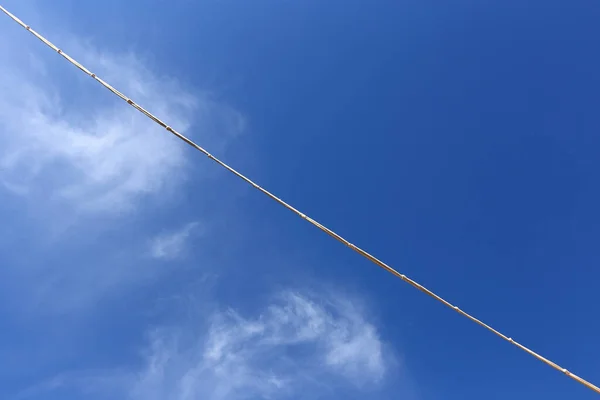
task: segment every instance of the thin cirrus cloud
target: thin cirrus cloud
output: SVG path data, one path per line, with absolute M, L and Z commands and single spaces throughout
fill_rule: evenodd
M 0 116 L 3 123 L 0 127 L 0 189 L 17 196 L 43 198 L 48 202 L 59 202 L 84 212 L 122 212 L 134 209 L 138 200 L 145 196 L 159 193 L 163 195 L 185 180 L 188 149 L 145 117 L 117 99 L 112 98 L 100 87 L 83 81 L 86 77 L 70 66 L 57 66 L 52 51 L 23 34 L 0 44 Z M 144 66 L 135 54 L 118 55 L 98 51 L 89 45 L 73 40 L 66 40 L 74 55 L 108 81 L 180 130 L 185 131 L 193 126 L 203 133 L 203 139 L 220 148 L 244 129 L 244 119 L 237 111 L 211 100 L 207 94 L 187 92 L 175 79 L 156 75 Z M 9 29 L 3 24 L 0 33 Z M 71 104 L 80 100 L 83 105 Z
M 173 260 L 178 258 L 185 252 L 189 238 L 192 234 L 197 233 L 199 226 L 198 222 L 192 222 L 186 224 L 177 230 L 160 234 L 153 238 L 150 244 L 150 254 L 153 258 L 163 260 Z
M 59 393 L 69 398 L 80 392 L 92 399 L 108 396 L 113 399 L 148 400 L 190 400 L 289 399 L 335 398 L 338 389 L 344 388 L 361 393 L 373 393 L 384 384 L 394 359 L 375 326 L 353 303 L 356 299 L 326 294 L 317 295 L 294 291 L 284 291 L 254 316 L 245 316 L 234 310 L 218 311 L 169 327 L 155 329 L 148 333 L 148 340 L 140 365 L 134 369 L 120 368 L 112 372 L 94 372 L 60 376 L 22 392 L 18 399 L 36 399 Z
M 334 300 L 326 296 L 316 296 L 288 291 L 283 293 L 256 316 L 247 318 L 232 310 L 216 313 L 210 318 L 211 322 L 203 332 L 195 325 L 155 331 L 152 335 L 144 365 L 130 384 L 130 396 L 136 400 L 186 400 L 191 399 L 224 400 L 262 398 L 301 398 L 328 394 L 338 385 L 360 389 L 372 388 L 382 383 L 389 365 L 390 357 L 385 355 L 384 345 L 375 326 L 346 298 L 339 297 Z

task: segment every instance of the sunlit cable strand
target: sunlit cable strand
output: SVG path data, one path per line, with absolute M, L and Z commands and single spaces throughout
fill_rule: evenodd
M 106 88 L 143 114 L 164 128 L 169 132 L 204 154 L 219 165 L 246 182 L 281 205 L 288 209 L 367 259 L 429 296 L 505 340 L 539 360 L 599 394 L 600 388 L 517 342 L 454 305 L 405 275 L 400 273 L 388 265 L 362 249 L 351 243 L 330 229 L 316 221 L 260 186 L 219 159 L 215 157 L 202 147 L 169 126 L 161 120 L 100 78 L 23 22 L 0 5 L 0 10 L 40 40 L 82 71 L 97 81 Z

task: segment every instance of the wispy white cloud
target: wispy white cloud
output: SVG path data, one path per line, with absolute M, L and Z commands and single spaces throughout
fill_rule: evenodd
M 28 41 L 22 32 L 23 38 L 1 42 L 0 83 L 0 149 L 0 186 L 16 195 L 43 198 L 45 202 L 65 202 L 75 210 L 86 212 L 121 212 L 133 209 L 137 200 L 147 195 L 156 194 L 163 196 L 183 181 L 186 174 L 186 147 L 148 119 L 108 93 L 62 60 L 63 66 L 58 67 L 47 58 L 57 56 L 36 41 Z M 84 43 L 68 40 L 75 56 L 108 81 L 180 130 L 185 131 L 193 124 L 200 128 L 208 141 L 219 127 L 217 144 L 221 145 L 243 129 L 243 119 L 239 113 L 213 101 L 204 93 L 190 93 L 173 78 L 159 76 L 146 69 L 135 54 L 117 55 L 99 51 Z M 62 68 L 69 68 L 69 77 L 58 83 L 55 78 L 63 77 Z
M 209 331 L 208 339 L 204 344 L 202 362 L 219 372 L 225 386 L 231 388 L 239 384 L 241 391 L 246 391 L 251 382 L 262 382 L 261 386 L 277 390 L 300 383 L 305 380 L 293 369 L 303 367 L 316 373 L 313 378 L 325 373 L 338 375 L 357 385 L 379 382 L 385 376 L 386 366 L 382 343 L 376 328 L 347 297 L 313 297 L 293 292 L 285 292 L 256 318 L 247 318 L 232 310 L 217 315 Z M 227 376 L 236 376 L 236 384 L 227 383 Z M 246 372 L 251 370 L 261 373 L 248 376 Z M 268 372 L 260 368 L 265 364 L 269 366 Z M 295 353 L 287 358 L 281 354 Z
M 186 245 L 189 238 L 192 233 L 197 230 L 199 224 L 196 222 L 192 222 L 185 225 L 178 230 L 164 233 L 153 238 L 150 244 L 150 252 L 151 256 L 157 259 L 170 260 L 177 258 L 185 251 Z
M 66 200 L 76 209 L 87 211 L 121 211 L 130 209 L 141 195 L 163 191 L 173 182 L 181 180 L 185 159 L 180 145 L 161 133 L 157 133 L 148 123 L 121 104 L 105 105 L 91 109 L 62 109 L 63 97 L 57 89 L 43 83 L 35 85 L 16 66 L 0 72 L 0 118 L 6 122 L 0 132 L 3 144 L 0 156 L 1 178 L 6 188 L 13 189 L 13 193 L 45 197 L 49 200 Z M 138 72 L 132 64 L 123 64 L 121 70 L 132 79 L 126 83 L 130 92 L 133 87 L 138 87 L 138 91 L 148 90 L 149 103 L 155 108 L 166 109 L 169 117 L 185 127 L 189 122 L 188 118 L 174 115 L 169 109 L 180 103 L 185 111 L 192 110 L 193 103 L 168 93 L 164 95 L 147 89 L 146 83 L 156 79 L 151 75 Z
M 383 353 L 385 347 L 376 328 L 348 298 L 335 298 L 315 297 L 293 292 L 285 292 L 255 317 L 244 316 L 233 310 L 217 313 L 210 318 L 211 323 L 207 329 L 201 324 L 156 331 L 151 335 L 151 342 L 144 366 L 132 383 L 131 397 L 136 400 L 186 400 L 193 399 L 222 400 L 264 398 L 299 398 L 327 393 L 340 385 L 356 389 L 372 387 L 382 382 L 387 371 L 389 358 Z
M 255 316 L 245 316 L 233 310 L 217 312 L 207 318 L 201 318 L 172 327 L 152 330 L 140 368 L 126 372 L 121 368 L 116 374 L 96 373 L 52 380 L 24 393 L 32 393 L 31 398 L 76 386 L 91 398 L 100 392 L 115 399 L 148 400 L 214 400 L 310 398 L 325 398 L 341 388 L 369 391 L 383 383 L 393 358 L 380 337 L 376 326 L 347 298 L 316 297 L 289 291 L 284 293 Z

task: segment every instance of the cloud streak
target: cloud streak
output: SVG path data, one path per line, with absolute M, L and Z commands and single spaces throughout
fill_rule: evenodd
M 233 310 L 215 313 L 205 333 L 201 332 L 202 324 L 163 330 L 153 332 L 144 365 L 131 385 L 130 393 L 133 400 L 190 400 L 194 399 L 221 400 L 264 398 L 301 398 L 303 392 L 307 396 L 326 393 L 337 384 L 359 389 L 380 384 L 384 378 L 388 367 L 383 344 L 376 329 L 348 299 L 319 298 L 289 291 L 283 293 L 257 316 L 247 317 Z
M 214 400 L 326 398 L 341 387 L 363 392 L 378 388 L 384 381 L 392 360 L 376 328 L 348 298 L 309 295 L 286 290 L 255 316 L 247 316 L 230 309 L 170 327 L 164 327 L 150 331 L 141 366 L 128 372 L 122 368 L 112 373 L 79 374 L 75 376 L 61 376 L 23 392 L 21 398 L 33 399 L 56 393 L 85 393 L 88 398 L 107 396 L 115 399 L 144 400 Z
M 153 258 L 164 260 L 172 260 L 180 257 L 185 250 L 187 241 L 192 233 L 197 230 L 199 224 L 196 222 L 192 222 L 187 224 L 175 231 L 161 234 L 152 239 L 150 246 L 150 253 Z
M 7 122 L 1 132 L 3 144 L 0 155 L 1 179 L 6 188 L 18 195 L 43 196 L 53 201 L 65 201 L 78 210 L 85 211 L 119 212 L 129 210 L 141 196 L 166 190 L 172 182 L 180 181 L 186 161 L 180 146 L 165 135 L 157 134 L 142 117 L 136 115 L 121 104 L 96 107 L 92 110 L 64 110 L 62 104 L 64 100 L 59 90 L 43 83 L 33 84 L 25 73 L 15 72 L 18 66 L 1 71 L 0 119 Z M 171 94 L 161 95 L 150 86 L 156 78 L 136 70 L 134 64 L 120 64 L 123 72 L 128 76 L 127 89 L 137 88 L 136 92 L 145 92 L 152 107 L 165 110 L 170 119 L 185 127 L 189 125 L 189 120 L 181 116 L 176 117 L 172 111 L 175 104 L 184 104 L 183 113 L 193 110 L 193 103 Z
M 148 195 L 156 194 L 165 195 L 184 180 L 187 161 L 184 146 L 145 117 L 115 98 L 107 99 L 108 95 L 89 82 L 82 83 L 83 76 L 76 76 L 77 70 L 70 70 L 72 83 L 57 87 L 53 83 L 60 70 L 47 58 L 54 55 L 38 43 L 18 39 L 0 44 L 1 54 L 16 54 L 12 50 L 22 42 L 27 44 L 18 57 L 3 57 L 0 69 L 0 119 L 4 122 L 0 130 L 0 184 L 14 195 L 43 197 L 46 202 L 62 202 L 81 212 L 118 213 L 134 209 L 137 201 Z M 157 76 L 143 66 L 138 57 L 132 54 L 116 55 L 98 51 L 79 42 L 73 42 L 71 46 L 78 57 L 98 74 L 180 130 L 185 131 L 194 123 L 204 131 L 208 140 L 218 127 L 221 145 L 244 128 L 243 119 L 240 114 L 223 105 L 217 104 L 204 94 L 191 95 L 173 78 Z M 98 101 L 90 101 L 91 94 Z

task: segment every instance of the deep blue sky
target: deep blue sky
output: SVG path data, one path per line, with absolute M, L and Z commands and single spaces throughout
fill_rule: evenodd
M 594 1 L 430 1 L 202 0 L 103 1 L 101 5 L 69 0 L 48 4 L 8 0 L 2 4 L 57 41 L 70 35 L 105 51 L 137 53 L 154 74 L 173 77 L 189 91 L 203 91 L 245 116 L 245 132 L 214 153 L 287 201 L 422 284 L 529 347 L 594 382 L 600 381 L 598 303 L 600 215 L 599 101 L 600 85 L 600 4 Z M 129 237 L 173 227 L 210 215 L 216 219 L 200 241 L 190 243 L 187 255 L 162 280 L 103 297 L 81 317 L 51 314 L 21 319 L 9 298 L 0 310 L 3 317 L 0 352 L 21 360 L 71 341 L 80 346 L 65 357 L 51 358 L 35 368 L 0 375 L 0 391 L 13 395 L 64 370 L 122 368 L 143 344 L 143 331 L 169 317 L 149 317 L 145 307 L 154 300 L 187 291 L 206 255 L 221 278 L 212 286 L 214 302 L 253 314 L 274 290 L 333 287 L 365 303 L 368 316 L 398 364 L 370 394 L 340 386 L 330 397 L 396 399 L 406 380 L 414 399 L 593 399 L 593 393 L 380 270 L 190 150 L 183 149 L 199 176 L 192 172 L 167 204 L 142 198 L 145 211 L 130 211 L 105 219 L 92 235 L 76 234 L 50 250 L 44 238 L 16 246 L 15 234 L 27 239 L 40 229 L 31 205 L 5 193 L 0 196 L 0 217 L 8 221 L 1 233 L 0 260 L 6 272 L 20 264 L 72 262 L 84 269 L 88 260 L 125 250 Z M 110 100 L 101 88 L 87 82 L 77 94 L 65 88 L 64 109 Z M 3 42 L 18 37 L 52 64 L 62 62 L 3 17 L 0 21 Z M 50 326 L 76 320 L 77 331 L 57 328 L 55 335 L 42 340 L 35 325 L 41 320 Z M 57 65 L 60 82 L 79 82 L 76 69 Z M 211 128 L 218 137 L 224 125 L 216 122 Z M 14 249 L 29 250 L 26 262 Z M 203 144 L 199 127 L 189 130 Z

